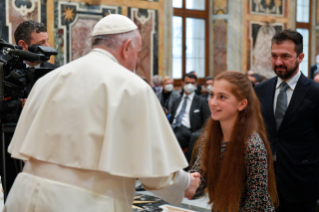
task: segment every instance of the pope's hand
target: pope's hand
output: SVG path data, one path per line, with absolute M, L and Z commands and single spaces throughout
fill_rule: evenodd
M 195 173 L 188 173 L 190 177 L 191 182 L 190 183 L 189 187 L 185 190 L 185 197 L 189 199 L 193 199 L 192 198 L 195 194 L 197 189 L 199 186 L 201 182 L 200 178 L 200 174 L 197 172 L 193 172 Z

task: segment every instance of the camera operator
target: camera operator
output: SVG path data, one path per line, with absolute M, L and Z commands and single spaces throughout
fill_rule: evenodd
M 30 46 L 35 44 L 48 47 L 48 35 L 47 30 L 43 23 L 39 23 L 34 21 L 25 21 L 18 26 L 14 34 L 15 41 L 17 45 L 21 46 L 24 50 L 29 51 L 28 49 Z M 4 135 L 4 141 L 1 139 L 1 155 L 5 151 L 6 153 L 0 157 L 0 174 L 3 180 L 2 182 L 5 182 L 4 188 L 5 192 L 5 198 L 8 193 L 17 175 L 21 170 L 23 165 L 21 161 L 14 161 L 6 151 L 11 140 L 14 132 L 5 132 Z M 55 65 L 47 62 L 37 62 L 23 61 L 26 65 L 26 67 L 42 68 L 49 69 L 54 69 L 59 67 Z M 19 106 L 19 110 L 18 115 L 20 115 L 21 110 L 27 100 L 24 98 L 20 98 L 21 102 L 21 106 Z M 1 119 L 1 124 L 6 123 L 11 123 Z M 16 106 L 20 105 L 19 101 Z M 12 121 L 13 124 L 16 121 Z
M 48 39 L 49 41 L 47 30 L 43 23 L 36 22 L 31 20 L 23 22 L 17 27 L 17 28 L 14 34 L 15 41 L 17 45 L 21 46 L 24 50 L 28 51 L 28 47 L 35 44 L 43 46 L 49 46 Z M 47 62 L 39 63 L 34 62 L 24 61 L 27 65 L 29 67 L 36 67 L 34 68 L 45 67 L 52 68 L 54 69 L 59 67 L 55 65 Z
M 48 39 L 49 41 L 47 30 L 43 23 L 36 22 L 31 20 L 23 22 L 22 22 L 17 28 L 14 34 L 14 38 L 17 45 L 21 46 L 24 50 L 28 51 L 28 47 L 35 44 L 43 46 L 49 46 Z M 59 67 L 55 65 L 47 62 L 39 63 L 35 62 L 23 61 L 26 63 L 27 67 L 36 67 L 34 68 L 45 67 L 51 68 L 54 69 Z M 21 99 L 21 103 L 22 107 L 23 107 L 26 101 L 26 99 Z

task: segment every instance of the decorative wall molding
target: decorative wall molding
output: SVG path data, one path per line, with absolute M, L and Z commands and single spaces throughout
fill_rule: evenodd
M 228 14 L 228 1 L 230 0 L 214 0 L 213 3 L 213 13 L 214 15 L 219 14 Z
M 271 24 L 263 22 L 255 21 L 251 21 L 250 24 L 249 40 L 248 43 L 250 43 L 250 47 L 248 50 L 248 60 L 250 64 L 249 70 L 250 68 L 255 72 L 267 78 L 271 78 L 275 75 L 272 69 L 271 56 L 271 38 L 275 35 L 276 31 L 284 29 L 284 24 L 278 23 Z
M 144 9 L 129 7 L 128 10 L 128 17 L 134 21 L 138 28 L 142 37 L 142 49 L 139 53 L 138 58 L 138 62 L 135 70 L 138 75 L 150 82 L 152 76 L 158 74 L 158 19 L 158 10 Z
M 284 16 L 285 0 L 250 0 L 250 13 L 253 14 L 263 15 L 272 16 L 277 16 L 282 17 Z
M 9 43 L 15 43 L 14 38 L 14 33 L 19 24 L 25 21 L 30 20 L 41 22 L 46 24 L 46 0 L 6 0 L 0 3 L 0 15 L 1 13 L 0 25 L 3 29 L 1 37 Z
M 90 51 L 91 46 L 90 45 L 91 33 L 94 26 L 100 19 L 111 13 L 116 14 L 121 13 L 121 7 L 105 5 L 88 5 L 84 3 L 74 2 L 69 2 L 59 1 L 55 0 L 55 48 L 59 54 L 55 58 L 55 63 L 59 65 L 65 64 L 86 54 Z

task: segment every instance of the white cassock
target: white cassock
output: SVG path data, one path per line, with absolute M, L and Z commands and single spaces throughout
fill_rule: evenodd
M 151 87 L 138 76 L 121 66 L 109 52 L 95 48 L 87 55 L 47 74 L 36 83 L 27 100 L 8 150 L 14 158 L 26 161 L 24 171 L 19 174 L 9 194 L 5 207 L 8 212 L 23 212 L 27 211 L 46 212 L 55 212 L 59 211 L 72 212 L 96 212 L 103 211 L 107 212 L 132 211 L 131 207 L 135 190 L 135 179 L 139 178 L 148 190 L 158 190 L 156 194 L 173 204 L 179 204 L 190 181 L 188 175 L 180 170 L 188 165 L 185 158 L 157 99 Z

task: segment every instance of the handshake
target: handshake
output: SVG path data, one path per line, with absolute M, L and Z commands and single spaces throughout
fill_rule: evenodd
M 197 172 L 193 172 L 195 173 L 188 173 L 188 174 L 190 177 L 190 183 L 189 187 L 185 190 L 185 195 L 184 197 L 190 200 L 191 200 L 194 195 L 195 195 L 196 191 L 198 188 L 201 182 L 200 177 L 201 177 L 199 173 Z

